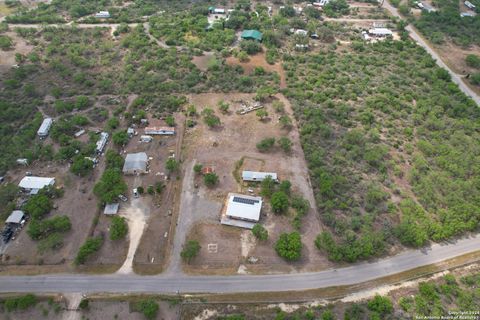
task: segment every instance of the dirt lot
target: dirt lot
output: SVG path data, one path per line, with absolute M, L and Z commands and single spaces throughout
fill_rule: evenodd
M 147 143 L 139 142 L 140 136 L 145 133 L 143 128 L 137 129 L 138 135 L 131 140 L 122 153 L 146 152 L 147 156 L 151 158 L 149 173 L 138 176 L 126 176 L 126 181 L 129 187 L 128 197 L 132 198 L 132 189 L 141 185 L 146 191 L 148 186 L 154 185 L 158 182 L 162 181 L 165 187 L 161 195 L 151 195 L 145 194 L 140 197 L 140 208 L 138 212 L 143 214 L 125 214 L 129 222 L 130 229 L 135 231 L 133 236 L 137 238 L 137 250 L 133 250 L 129 256 L 134 254 L 132 267 L 137 273 L 160 273 L 165 265 L 168 245 L 172 231 L 172 216 L 179 187 L 179 183 L 176 174 L 172 174 L 169 180 L 166 180 L 168 174 L 165 168 L 165 163 L 172 152 L 177 158 L 179 153 L 184 120 L 181 114 L 175 115 L 177 125 L 176 129 L 178 133 L 174 136 L 154 136 L 153 142 Z M 149 126 L 166 126 L 163 121 L 149 118 Z M 127 270 L 122 267 L 121 272 Z
M 266 243 L 258 243 L 251 236 L 251 231 L 219 225 L 220 210 L 211 210 L 197 217 L 193 213 L 190 219 L 191 225 L 197 224 L 187 238 L 200 240 L 202 248 L 199 256 L 186 267 L 187 272 L 198 273 L 266 273 L 319 270 L 332 265 L 318 253 L 313 244 L 315 237 L 321 230 L 318 214 L 316 214 L 314 198 L 310 185 L 307 169 L 297 130 L 288 131 L 280 127 L 278 114 L 273 110 L 270 103 L 265 104 L 270 118 L 266 121 L 260 121 L 254 112 L 242 116 L 234 113 L 240 106 L 239 100 L 252 101 L 254 95 L 244 94 L 202 94 L 190 96 L 190 102 L 196 106 L 199 113 L 206 106 L 213 108 L 221 120 L 222 126 L 210 130 L 199 118 L 197 126 L 187 131 L 185 137 L 185 163 L 195 162 L 214 167 L 219 179 L 218 185 L 211 189 L 206 187 L 198 176 L 191 182 L 198 185 L 196 193 L 198 197 L 217 204 L 218 208 L 222 207 L 228 192 L 245 192 L 248 186 L 235 180 L 234 171 L 238 174 L 243 170 L 260 170 L 277 172 L 280 180 L 291 180 L 293 191 L 308 199 L 313 209 L 304 217 L 301 230 L 304 247 L 301 261 L 292 264 L 287 263 L 277 256 L 273 246 L 280 233 L 293 231 L 292 223 L 293 212 L 282 216 L 273 215 L 268 204 L 265 204 L 260 222 L 269 230 L 270 238 Z M 256 148 L 256 143 L 264 138 L 288 136 L 293 143 L 291 155 L 287 155 L 279 149 L 266 153 L 260 153 Z M 222 99 L 230 104 L 230 114 L 222 115 L 218 110 L 217 105 Z M 281 94 L 274 98 L 285 103 L 287 113 L 292 114 L 289 103 Z M 253 264 L 247 264 L 250 256 L 259 260 Z M 217 254 L 211 245 L 209 252 L 208 244 L 217 244 Z M 255 195 L 259 192 L 258 186 L 249 186 L 255 188 Z M 243 160 L 243 164 L 239 167 L 239 160 Z M 196 208 L 187 211 L 196 212 Z M 181 211 L 182 215 L 190 213 Z
M 52 163 L 48 163 L 42 166 L 33 164 L 28 167 L 9 171 L 9 178 L 13 182 L 17 183 L 22 178 L 27 170 L 32 172 L 33 175 L 47 176 L 56 177 L 56 187 L 64 187 L 65 192 L 63 197 L 55 201 L 55 207 L 46 218 L 48 218 L 58 215 L 65 215 L 69 217 L 72 224 L 72 230 L 66 233 L 64 237 L 64 245 L 61 249 L 53 251 L 48 251 L 42 254 L 37 252 L 37 243 L 30 239 L 25 230 L 28 225 L 21 231 L 17 239 L 11 241 L 5 253 L 8 260 L 3 263 L 9 265 L 13 264 L 28 265 L 36 264 L 53 265 L 66 264 L 65 267 L 68 268 L 68 264 L 72 262 L 79 247 L 87 236 L 93 219 L 97 212 L 97 206 L 96 199 L 92 192 L 94 182 L 99 174 L 97 169 L 91 177 L 80 179 L 72 175 L 68 170 L 68 165 L 59 166 Z

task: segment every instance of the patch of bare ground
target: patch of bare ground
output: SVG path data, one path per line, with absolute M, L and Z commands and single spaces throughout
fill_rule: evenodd
M 478 94 L 480 94 L 480 86 L 476 86 L 471 84 L 466 77 L 475 73 L 479 71 L 478 70 L 467 65 L 465 59 L 467 55 L 471 54 L 480 55 L 480 47 L 476 45 L 472 45 L 468 48 L 460 47 L 454 44 L 450 40 L 441 45 L 435 45 L 435 49 L 445 63 L 450 68 L 456 73 L 460 75 L 464 76 L 463 81 L 473 90 Z
M 3 74 L 10 70 L 13 65 L 17 64 L 15 57 L 17 53 L 24 55 L 26 55 L 32 51 L 33 46 L 27 43 L 26 40 L 21 37 L 17 36 L 16 32 L 9 31 L 2 34 L 10 37 L 13 41 L 14 45 L 12 49 L 4 51 L 5 50 L 0 50 L 0 74 Z
M 261 244 L 243 234 L 252 232 L 217 224 L 207 223 L 193 228 L 188 238 L 194 238 L 195 234 L 201 236 L 200 242 L 202 247 L 200 254 L 185 270 L 191 273 L 268 273 L 310 271 L 324 269 L 332 265 L 314 246 L 314 240 L 321 228 L 309 179 L 307 167 L 301 147 L 296 126 L 290 131 L 281 128 L 279 121 L 280 114 L 276 113 L 271 106 L 271 101 L 264 104 L 269 114 L 269 120 L 260 121 L 254 112 L 244 115 L 239 115 L 234 112 L 241 107 L 240 101 L 252 102 L 253 94 L 200 94 L 190 96 L 190 102 L 197 107 L 198 112 L 207 107 L 213 108 L 221 120 L 221 126 L 211 129 L 206 126 L 201 118 L 197 119 L 198 123 L 196 127 L 187 130 L 185 137 L 185 152 L 187 159 L 194 159 L 205 166 L 212 166 L 219 177 L 219 184 L 213 188 L 206 188 L 200 175 L 194 178 L 197 196 L 223 206 L 228 192 L 248 193 L 247 189 L 253 189 L 253 194 L 259 194 L 259 186 L 244 184 L 234 178 L 243 170 L 260 170 L 278 173 L 280 180 L 291 180 L 293 193 L 300 194 L 310 202 L 312 209 L 303 219 L 301 231 L 304 248 L 301 261 L 289 263 L 278 257 L 273 247 L 281 232 L 293 232 L 293 212 L 283 215 L 273 215 L 266 200 L 263 208 L 260 222 L 269 230 L 269 240 Z M 270 137 L 279 138 L 286 135 L 293 143 L 292 152 L 288 155 L 276 147 L 273 152 L 262 153 L 257 150 L 256 143 L 265 138 Z M 221 254 L 221 260 L 217 259 L 218 254 L 208 252 L 208 244 L 216 244 L 229 254 Z M 293 118 L 292 111 L 289 102 L 281 94 L 274 97 L 285 104 L 285 112 Z M 230 104 L 230 114 L 222 114 L 217 106 L 221 99 Z M 221 209 L 217 212 L 210 212 L 209 215 L 219 222 Z M 198 222 L 205 221 L 202 217 L 193 215 L 192 220 Z
M 476 72 L 476 69 L 469 67 L 466 63 L 465 59 L 467 55 L 472 54 L 480 55 L 480 46 L 472 45 L 467 48 L 463 48 L 458 46 L 454 44 L 450 41 L 448 41 L 443 44 L 435 46 L 435 49 L 442 58 L 445 63 L 455 72 L 459 74 L 464 75 L 470 74 Z
M 262 67 L 265 71 L 270 72 L 275 72 L 279 75 L 280 79 L 280 88 L 286 88 L 286 78 L 285 73 L 280 63 L 278 62 L 272 65 L 267 62 L 265 58 L 265 51 L 255 55 L 249 56 L 249 61 L 245 62 L 241 62 L 236 58 L 232 56 L 226 59 L 227 64 L 232 65 L 237 65 L 241 66 L 244 70 L 246 74 L 250 74 L 254 71 L 256 67 Z
M 210 61 L 215 58 L 215 54 L 212 52 L 205 52 L 203 55 L 199 56 L 194 56 L 192 60 L 192 61 L 197 67 L 199 69 L 202 71 L 207 71 Z

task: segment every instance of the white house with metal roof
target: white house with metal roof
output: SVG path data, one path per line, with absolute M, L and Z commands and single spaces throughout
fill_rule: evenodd
M 369 34 L 377 37 L 381 37 L 392 36 L 393 34 L 393 33 L 390 29 L 386 28 L 373 28 L 368 31 Z
M 260 220 L 260 216 L 262 207 L 262 198 L 260 197 L 245 195 L 233 193 L 229 193 L 226 208 L 224 213 L 221 219 L 221 223 L 225 225 L 235 226 L 250 229 Z
M 111 16 L 109 12 L 110 11 L 100 11 L 95 14 L 95 18 L 110 18 Z
M 42 123 L 40 127 L 37 132 L 37 135 L 41 138 L 43 138 L 47 136 L 51 127 L 53 123 L 53 119 L 51 118 L 45 118 Z
M 144 131 L 145 133 L 145 135 L 174 135 L 175 133 L 175 127 L 146 127 Z
M 269 172 L 265 172 L 247 171 L 243 171 L 242 173 L 242 177 L 243 181 L 256 182 L 260 182 L 264 180 L 267 176 L 270 176 L 274 181 L 278 181 L 277 174 L 278 173 Z
M 124 164 L 123 169 L 123 173 L 126 174 L 136 174 L 145 173 L 147 172 L 148 158 L 145 152 L 141 152 L 137 153 L 127 154 Z
M 48 177 L 26 176 L 20 181 L 19 186 L 21 189 L 27 192 L 30 192 L 30 194 L 37 194 L 39 190 L 47 186 L 54 185 L 55 181 L 55 178 Z

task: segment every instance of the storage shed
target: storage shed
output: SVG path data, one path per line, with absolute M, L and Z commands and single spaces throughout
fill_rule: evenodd
M 123 173 L 126 174 L 137 174 L 146 173 L 147 169 L 148 159 L 146 153 L 142 152 L 139 153 L 127 154 L 123 168 Z
M 255 40 L 261 42 L 263 36 L 261 32 L 257 30 L 244 30 L 241 35 L 241 38 L 247 40 Z
M 107 215 L 114 215 L 118 213 L 119 205 L 119 203 L 113 203 L 109 204 L 106 204 L 105 208 L 104 209 L 104 214 Z

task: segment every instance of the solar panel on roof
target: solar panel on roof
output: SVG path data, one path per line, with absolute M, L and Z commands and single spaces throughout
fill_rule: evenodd
M 255 203 L 259 203 L 259 200 L 245 199 L 247 198 L 234 197 L 233 200 L 233 202 L 236 202 L 245 204 L 254 205 Z

